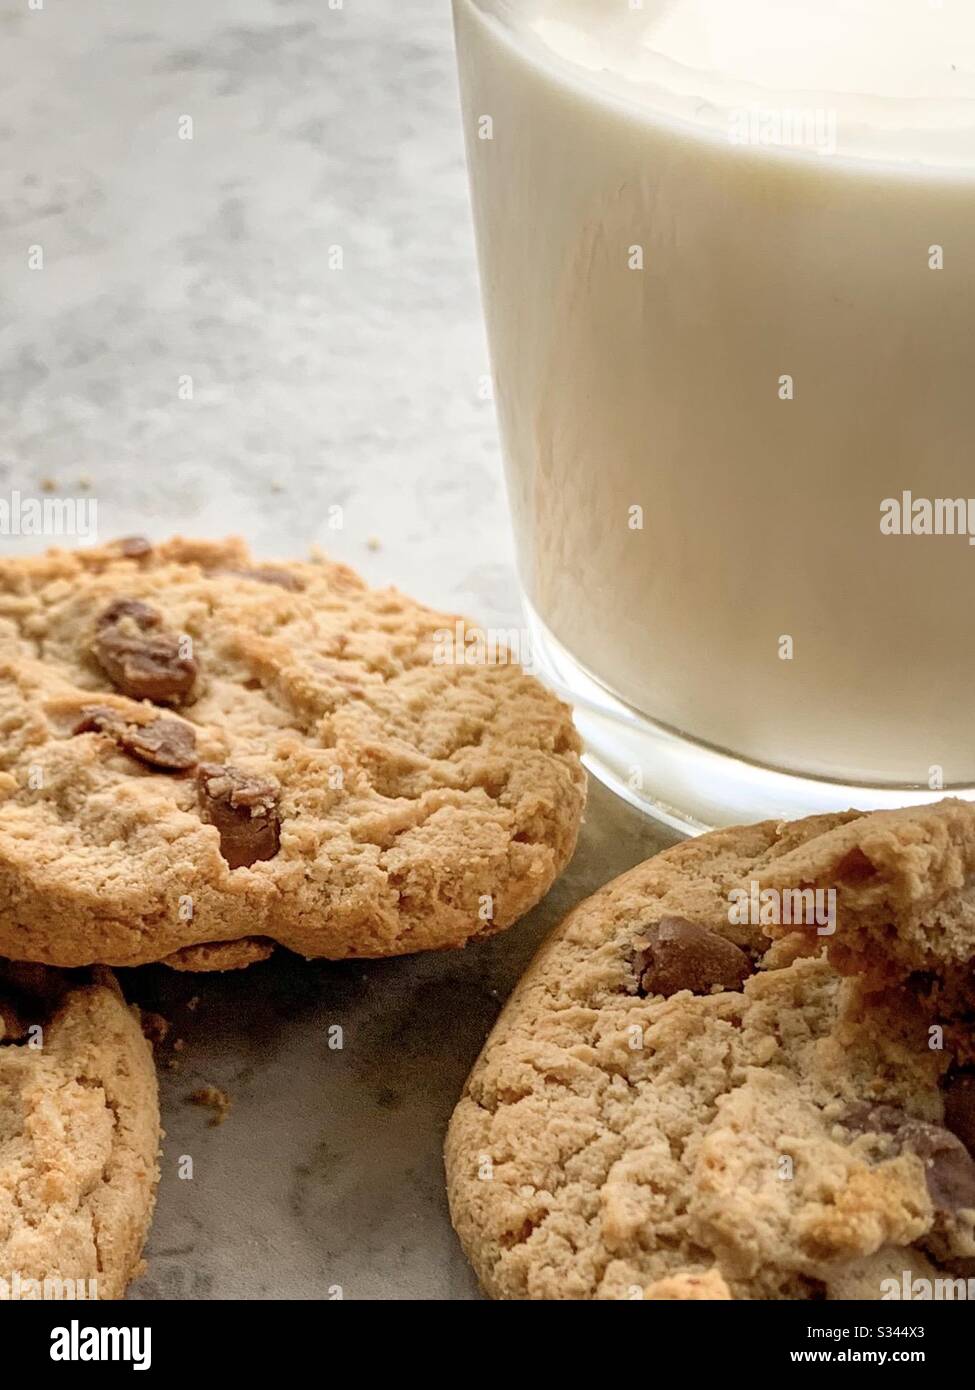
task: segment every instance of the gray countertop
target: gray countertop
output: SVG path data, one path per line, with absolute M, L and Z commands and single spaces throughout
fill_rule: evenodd
M 378 584 L 392 583 L 426 601 L 508 627 L 520 620 L 492 405 L 480 392 L 488 368 L 476 281 L 447 0 L 250 0 L 73 0 L 29 10 L 27 0 L 0 1 L 0 495 L 95 499 L 100 536 L 243 533 L 262 557 L 300 555 L 316 543 Z M 441 1157 L 443 1130 L 466 1073 L 501 1005 L 544 933 L 574 902 L 673 838 L 595 785 L 577 858 L 544 903 L 505 935 L 461 952 L 380 962 L 306 963 L 284 954 L 240 974 L 191 977 L 156 967 L 122 973 L 126 992 L 171 1020 L 161 1072 L 165 1138 L 158 1209 L 137 1297 L 267 1297 L 468 1298 L 478 1293 L 447 1220 Z M 225 1089 L 233 1104 L 223 1125 L 186 1097 L 205 1082 Z M 38 549 L 37 536 L 0 536 L 5 553 Z M 332 1023 L 345 1032 L 341 1051 L 327 1045 Z M 193 1158 L 192 1179 L 178 1176 L 182 1157 Z

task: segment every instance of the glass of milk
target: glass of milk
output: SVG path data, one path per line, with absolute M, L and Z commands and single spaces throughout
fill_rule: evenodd
M 865 809 L 975 793 L 975 3 L 956 0 L 453 0 L 464 116 L 483 294 L 520 571 L 539 668 L 574 704 L 593 770 L 630 799 L 683 829 L 856 805 Z

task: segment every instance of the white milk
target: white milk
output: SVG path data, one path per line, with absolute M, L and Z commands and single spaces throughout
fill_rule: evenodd
M 490 18 L 471 0 L 454 0 L 482 282 L 523 586 L 543 624 L 600 683 L 649 719 L 750 761 L 849 783 L 927 784 L 941 766 L 945 784 L 975 784 L 975 548 L 965 535 L 882 535 L 884 499 L 975 499 L 975 6 L 970 0 L 644 0 L 497 0 Z

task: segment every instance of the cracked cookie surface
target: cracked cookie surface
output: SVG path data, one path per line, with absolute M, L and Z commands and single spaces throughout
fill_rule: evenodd
M 448 1129 L 446 1163 L 452 1219 L 486 1292 L 498 1298 L 881 1298 L 888 1280 L 936 1278 L 975 1271 L 975 1082 L 957 1045 L 971 1019 L 943 1032 L 930 976 L 894 968 L 879 990 L 872 974 L 840 975 L 825 954 L 828 942 L 863 940 L 857 924 L 857 849 L 889 830 L 879 817 L 849 813 L 723 830 L 680 844 L 617 879 L 575 909 L 548 940 L 511 997 L 475 1065 Z M 735 909 L 736 896 L 764 883 L 797 888 L 830 881 L 837 891 L 836 932 L 782 931 Z M 948 802 L 900 816 L 901 832 L 912 846 L 925 836 L 940 844 L 946 819 L 961 837 L 975 826 L 975 808 Z M 849 873 L 811 875 L 830 853 L 831 836 L 843 848 L 834 861 Z M 954 874 L 942 880 L 952 910 Z
M 136 1273 L 154 1205 L 160 1133 L 156 1078 L 150 1047 L 141 1030 L 138 1014 L 126 1005 L 111 974 L 102 968 L 79 980 L 41 966 L 0 962 L 0 1276 L 10 1288 L 20 1280 L 19 1297 L 32 1297 L 26 1281 L 85 1281 L 79 1297 L 119 1298 Z
M 371 590 L 346 566 L 325 561 L 256 565 L 242 543 L 174 540 L 158 545 L 127 543 L 0 562 L 0 953 L 61 966 L 135 964 L 164 959 L 184 969 L 232 968 L 266 956 L 276 942 L 309 957 L 380 956 L 452 946 L 510 925 L 539 900 L 572 854 L 581 818 L 585 781 L 569 711 L 516 664 L 440 664 L 437 644 L 456 622 L 391 590 Z

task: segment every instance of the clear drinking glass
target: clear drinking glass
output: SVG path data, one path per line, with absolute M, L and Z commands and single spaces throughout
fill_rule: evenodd
M 539 668 L 573 702 L 594 771 L 633 801 L 683 829 L 856 805 L 866 809 L 975 793 L 975 744 L 968 710 L 975 681 L 975 500 L 970 503 L 975 407 L 975 13 L 952 0 L 565 0 L 453 0 L 459 67 L 481 281 L 519 567 Z

